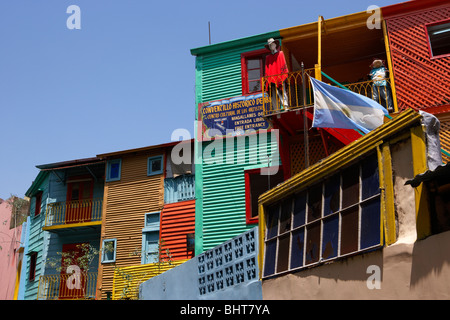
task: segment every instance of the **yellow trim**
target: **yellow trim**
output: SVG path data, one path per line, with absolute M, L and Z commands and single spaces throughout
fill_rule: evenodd
M 382 23 L 384 39 L 385 46 L 388 65 L 390 82 L 391 88 L 392 98 L 393 96 L 394 110 L 396 112 L 398 112 L 398 107 L 397 100 L 396 91 L 393 72 L 393 66 L 388 37 L 386 23 L 383 19 Z
M 394 201 L 394 192 L 392 168 L 392 163 L 389 143 L 386 143 L 381 146 L 381 150 L 378 148 L 379 155 L 381 163 L 379 166 L 380 179 L 380 188 L 382 188 L 381 207 L 382 217 L 383 221 L 382 225 L 384 229 L 385 244 L 388 245 L 392 244 L 396 242 L 395 208 Z M 383 180 L 383 185 L 381 183 L 382 178 Z
M 70 224 L 59 225 L 55 226 L 43 227 L 42 230 L 47 231 L 55 230 L 60 229 L 74 228 L 92 226 L 100 225 L 103 223 L 100 221 L 95 221 L 93 222 L 89 222 Z
M 18 264 L 17 268 L 15 284 L 14 295 L 13 300 L 18 300 L 18 296 L 20 284 L 20 280 L 21 274 L 22 263 L 23 257 L 21 257 Z
M 431 235 L 431 229 L 430 216 L 428 206 L 428 199 L 427 190 L 422 183 L 418 187 L 414 188 L 415 196 L 416 223 L 417 237 L 419 240 Z M 411 128 L 411 141 L 412 147 L 413 169 L 414 176 L 423 173 L 427 171 L 426 150 L 425 135 L 422 126 Z
M 330 34 L 347 30 L 352 29 L 357 27 L 366 26 L 367 19 L 372 15 L 364 11 L 360 12 L 338 17 L 324 20 L 326 23 L 326 33 Z M 284 42 L 288 42 L 295 41 L 301 39 L 313 37 L 317 36 L 318 27 L 317 24 L 319 22 L 313 22 L 301 25 L 282 29 L 279 30 L 280 34 Z
M 379 146 L 377 146 L 377 155 L 379 174 L 379 185 L 381 193 L 380 202 L 380 243 L 383 244 L 384 240 L 384 230 L 386 229 L 385 222 L 386 209 L 385 206 L 385 181 L 384 177 L 383 156 Z
M 319 16 L 318 21 L 318 30 L 317 34 L 318 42 L 318 54 L 317 63 L 315 66 L 315 78 L 320 81 L 322 80 L 321 69 L 321 64 L 322 48 L 321 43 L 322 45 L 322 24 L 324 24 L 324 18 L 321 16 Z
M 265 212 L 263 204 L 259 204 L 258 207 L 258 216 L 259 214 L 258 221 L 259 243 L 258 253 L 259 275 L 259 279 L 261 280 L 262 278 L 262 274 L 264 258 L 264 251 L 265 229 Z

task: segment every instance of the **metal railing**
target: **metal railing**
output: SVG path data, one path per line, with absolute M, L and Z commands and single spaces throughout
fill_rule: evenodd
M 304 69 L 304 76 L 302 76 L 302 71 L 298 71 L 267 77 L 262 77 L 262 92 L 264 97 L 263 104 L 264 115 L 269 115 L 279 113 L 284 111 L 314 105 L 314 95 L 311 82 L 308 76 L 314 76 L 316 69 Z M 392 97 L 389 80 L 390 79 L 386 79 L 386 86 L 377 86 L 372 80 L 348 84 L 342 84 L 341 87 L 344 87 L 354 92 L 375 100 L 386 108 L 393 108 Z M 337 86 L 331 80 L 330 85 Z M 274 82 L 279 84 L 278 88 Z M 302 85 L 305 80 L 305 86 Z M 323 82 L 330 82 L 326 80 Z
M 90 299 L 94 299 L 96 294 L 97 274 L 96 272 L 87 272 L 89 273 L 71 274 L 64 274 L 46 275 L 40 276 L 37 299 L 40 300 L 60 300 L 64 299 L 67 300 Z
M 102 198 L 97 199 L 89 199 L 69 201 L 51 203 L 46 206 L 45 227 L 78 223 L 98 221 L 101 221 L 102 205 Z
M 164 181 L 164 201 L 166 204 L 195 199 L 195 175 L 182 175 L 184 176 L 179 176 L 175 178 L 166 178 Z

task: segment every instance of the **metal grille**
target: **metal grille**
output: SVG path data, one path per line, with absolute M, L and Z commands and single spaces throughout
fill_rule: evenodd
M 423 109 L 448 104 L 450 103 L 450 88 L 447 83 L 450 83 L 450 57 L 446 57 L 435 59 L 430 58 L 425 24 L 450 18 L 450 8 L 440 8 L 434 10 L 424 11 L 409 15 L 405 15 L 386 19 L 393 65 L 398 106 L 399 110 L 404 110 L 410 107 L 417 109 Z
M 290 144 L 291 171 L 291 174 L 294 175 L 304 170 L 305 168 L 305 153 L 303 140 L 299 142 Z M 317 162 L 326 157 L 326 155 L 322 140 L 319 136 L 314 137 L 310 137 L 309 142 L 309 158 L 310 166 Z M 328 142 L 328 149 L 330 154 L 338 150 L 340 148 L 332 143 Z

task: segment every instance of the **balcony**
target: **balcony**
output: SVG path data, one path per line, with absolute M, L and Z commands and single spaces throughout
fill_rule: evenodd
M 89 272 L 86 274 L 60 274 L 40 276 L 39 281 L 38 295 L 37 300 L 71 300 L 94 299 L 96 292 L 97 276 L 97 272 Z
M 173 178 L 166 178 L 164 182 L 164 200 L 165 204 L 173 203 L 183 201 L 195 199 L 195 175 L 183 175 Z
M 302 71 L 298 71 L 272 76 L 262 78 L 262 90 L 263 96 L 269 98 L 264 100 L 263 104 L 264 116 L 269 116 L 296 109 L 313 106 L 314 102 L 314 96 L 311 83 L 308 77 L 314 76 L 316 69 L 304 69 L 304 77 Z M 331 85 L 335 85 L 375 100 L 386 108 L 388 99 L 381 94 L 380 87 L 374 86 L 373 80 L 347 84 L 339 84 L 333 81 L 327 81 L 326 78 L 324 82 L 330 82 Z M 283 83 L 282 91 L 280 95 L 266 87 L 270 80 L 273 82 Z M 390 87 L 390 82 L 387 78 L 387 87 Z M 305 78 L 305 85 L 303 89 L 303 77 Z M 283 98 L 287 102 L 283 106 Z M 392 98 L 392 92 L 390 97 Z
M 51 203 L 47 205 L 45 220 L 44 230 L 53 231 L 69 228 L 78 227 L 87 227 L 98 226 L 101 224 L 102 212 L 102 199 L 82 199 L 84 200 L 79 200 L 59 202 Z

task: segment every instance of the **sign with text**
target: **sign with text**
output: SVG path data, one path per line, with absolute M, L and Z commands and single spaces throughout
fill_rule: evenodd
M 263 102 L 269 103 L 268 98 L 263 98 L 262 94 L 256 95 L 242 96 L 229 99 L 199 104 L 199 115 L 201 118 L 203 127 L 200 133 L 201 134 L 200 141 L 203 138 L 213 138 L 231 136 L 237 136 L 245 134 L 250 131 L 254 132 L 260 129 L 271 129 L 271 125 L 263 117 Z

